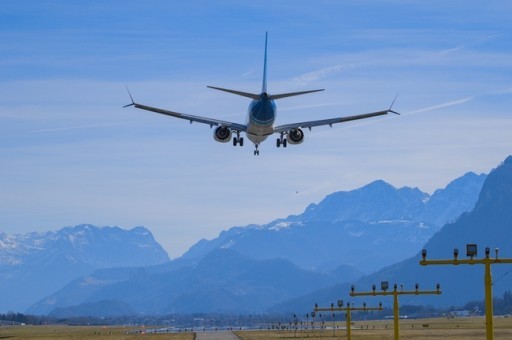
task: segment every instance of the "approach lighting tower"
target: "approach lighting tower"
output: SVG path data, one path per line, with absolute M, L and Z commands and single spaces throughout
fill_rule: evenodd
M 441 294 L 440 287 L 437 283 L 436 290 L 424 291 L 420 291 L 418 283 L 415 284 L 415 290 L 407 291 L 403 291 L 403 284 L 399 291 L 395 282 L 393 291 L 388 291 L 389 285 L 390 284 L 386 281 L 381 282 L 381 292 L 376 291 L 376 286 L 373 284 L 371 292 L 355 292 L 355 288 L 352 284 L 350 296 L 384 296 L 393 295 L 394 299 L 393 307 L 394 315 L 394 339 L 397 340 L 399 339 L 399 310 L 398 295 L 430 295 L 434 294 L 437 295 Z
M 351 338 L 351 311 L 378 311 L 382 310 L 382 305 L 383 304 L 379 303 L 379 307 L 367 307 L 365 302 L 362 307 L 357 307 L 351 306 L 348 301 L 346 307 L 343 307 L 343 300 L 338 300 L 336 308 L 332 302 L 330 308 L 324 308 L 318 307 L 318 303 L 315 303 L 315 307 L 314 312 L 325 311 L 337 312 L 346 311 L 346 321 L 347 339 L 350 340 Z M 333 331 L 334 333 L 334 326 Z
M 458 265 L 467 264 L 472 265 L 479 264 L 483 264 L 485 269 L 484 279 L 485 291 L 485 303 L 486 325 L 486 340 L 494 340 L 493 327 L 493 317 L 492 284 L 491 265 L 496 264 L 512 263 L 512 259 L 498 258 L 499 249 L 495 248 L 495 258 L 490 257 L 490 247 L 485 247 L 485 257 L 481 259 L 475 259 L 477 252 L 477 244 L 466 244 L 466 254 L 469 259 L 458 259 L 459 250 L 456 247 L 453 252 L 454 259 L 438 260 L 426 260 L 427 252 L 426 248 L 422 250 L 422 259 L 419 263 L 424 266 L 429 265 Z

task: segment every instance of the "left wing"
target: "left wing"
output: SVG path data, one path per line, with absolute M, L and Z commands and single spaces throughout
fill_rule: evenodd
M 385 115 L 391 112 L 392 113 L 399 114 L 391 109 L 375 112 L 363 114 L 344 117 L 335 118 L 320 120 L 302 122 L 282 125 L 275 127 L 274 132 L 279 133 L 284 132 L 298 128 L 309 128 L 326 125 L 332 126 L 333 124 L 346 122 L 350 121 L 363 119 L 378 116 Z
M 133 100 L 133 99 L 130 93 L 130 97 L 133 103 L 123 106 L 126 107 L 133 106 L 139 109 L 150 111 L 165 115 L 174 117 L 190 121 L 190 123 L 195 122 L 206 124 L 211 127 L 216 126 L 221 126 L 230 128 L 231 130 L 240 131 L 238 132 L 246 131 L 247 126 L 242 124 L 205 117 L 181 113 L 158 108 L 136 103 Z

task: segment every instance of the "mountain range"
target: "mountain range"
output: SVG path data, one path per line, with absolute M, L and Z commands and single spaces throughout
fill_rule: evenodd
M 275 220 L 267 224 L 230 228 L 211 240 L 200 240 L 181 257 L 172 261 L 146 228 L 140 227 L 128 230 L 115 227 L 96 227 L 89 225 L 64 228 L 56 232 L 13 235 L 0 234 L 0 310 L 23 310 L 35 314 L 48 314 L 59 317 L 83 315 L 100 316 L 140 313 L 154 314 L 207 312 L 216 313 L 254 313 L 310 310 L 313 302 L 334 301 L 352 284 L 363 287 L 385 279 L 407 284 L 422 279 L 422 284 L 433 284 L 443 277 L 418 266 L 418 252 L 427 244 L 429 255 L 440 256 L 438 242 L 446 246 L 456 244 L 462 249 L 463 235 L 481 235 L 481 239 L 506 234 L 506 227 L 488 233 L 486 229 L 465 226 L 477 215 L 481 221 L 512 221 L 508 216 L 501 216 L 496 206 L 507 207 L 508 202 L 499 183 L 507 183 L 505 178 L 495 178 L 512 162 L 510 158 L 488 176 L 468 173 L 430 195 L 415 188 L 396 188 L 380 179 L 356 190 L 335 192 L 316 204 L 309 205 L 301 214 Z M 441 300 L 440 304 L 464 302 L 475 292 L 459 288 L 460 296 Z M 445 278 L 453 276 L 451 270 L 436 268 L 445 272 Z M 446 232 L 461 224 L 457 232 Z M 453 288 L 447 280 L 442 287 Z M 502 247 L 503 239 L 494 245 Z
M 268 260 L 254 260 L 228 249 L 219 249 L 213 251 L 197 262 L 192 262 L 176 260 L 170 263 L 152 267 L 105 269 L 98 270 L 89 275 L 74 280 L 57 292 L 43 299 L 28 310 L 29 313 L 38 314 L 62 315 L 77 310 L 80 305 L 88 306 L 108 300 L 122 302 L 129 306 L 127 314 L 134 309 L 137 313 L 154 314 L 208 312 L 215 313 L 251 313 L 264 311 L 270 305 L 308 292 L 317 287 L 330 287 L 338 281 L 336 276 L 301 269 L 288 261 L 276 259 Z
M 101 268 L 124 266 L 149 266 L 169 262 L 170 260 L 166 252 L 154 239 L 151 233 L 146 228 L 138 227 L 128 230 L 116 227 L 97 227 L 90 225 L 81 225 L 74 227 L 67 227 L 55 232 L 34 233 L 13 235 L 0 233 L 0 311 L 23 311 L 40 298 L 52 293 L 77 277 L 86 275 L 95 270 Z
M 265 225 L 230 228 L 211 241 L 201 240 L 180 258 L 159 265 L 100 269 L 74 278 L 62 288 L 43 298 L 29 308 L 28 313 L 61 316 L 100 313 L 174 313 L 214 312 L 221 313 L 260 313 L 314 291 L 345 282 L 354 282 L 366 272 L 374 271 L 417 252 L 445 221 L 455 220 L 457 216 L 473 208 L 486 176 L 468 173 L 430 196 L 416 188 L 395 188 L 383 181 L 375 181 L 359 189 L 331 194 L 317 204 L 311 204 L 301 215 L 292 215 Z M 109 303 L 112 307 L 109 311 L 106 307 Z
M 337 192 L 327 196 L 319 203 L 308 206 L 302 214 L 276 220 L 264 225 L 251 225 L 243 227 L 235 227 L 221 233 L 218 237 L 211 240 L 202 240 L 190 248 L 182 257 L 188 259 L 200 258 L 215 249 L 228 248 L 255 259 L 266 259 L 279 258 L 286 259 L 306 269 L 321 271 L 332 270 L 341 265 L 349 265 L 366 274 L 413 255 L 446 223 L 454 220 L 463 213 L 471 210 L 475 204 L 486 176 L 469 173 L 449 183 L 446 188 L 435 191 L 431 196 L 415 188 L 405 187 L 398 189 L 381 180 L 375 181 L 359 189 Z
M 316 291 L 294 299 L 288 300 L 269 309 L 273 312 L 296 311 L 310 311 L 314 304 L 327 305 L 338 299 L 345 299 L 345 301 L 358 301 L 363 298 L 349 297 L 350 285 L 354 285 L 357 291 L 370 291 L 373 284 L 379 287 L 381 281 L 388 281 L 391 287 L 395 284 L 404 285 L 405 289 L 414 289 L 415 283 L 419 283 L 421 289 L 433 290 L 438 282 L 441 286 L 442 294 L 438 296 L 412 296 L 406 300 L 406 304 L 431 305 L 441 307 L 460 306 L 470 301 L 482 301 L 484 297 L 484 269 L 482 265 L 440 265 L 420 266 L 421 254 L 420 248 L 417 253 L 408 259 L 386 267 L 372 274 L 350 283 L 341 284 Z M 459 258 L 465 258 L 466 244 L 477 244 L 479 257 L 483 257 L 486 246 L 491 249 L 491 256 L 495 257 L 495 248 L 499 249 L 499 258 L 512 258 L 512 250 L 510 238 L 512 234 L 512 167 L 512 155 L 489 174 L 481 190 L 477 203 L 472 211 L 464 214 L 454 222 L 447 224 L 423 246 L 427 251 L 427 259 L 453 259 L 453 251 L 456 247 L 459 251 Z M 493 296 L 501 296 L 512 287 L 512 278 L 510 265 L 492 265 L 493 285 Z M 384 305 L 390 298 L 380 298 Z

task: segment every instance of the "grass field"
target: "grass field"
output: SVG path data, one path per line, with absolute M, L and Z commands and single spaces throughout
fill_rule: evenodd
M 154 338 L 185 340 L 191 340 L 195 338 L 194 333 L 190 332 L 185 333 L 153 334 L 146 334 L 140 333 L 141 327 L 121 327 L 67 326 L 0 326 L 0 339 L 34 339 L 38 340 L 53 339 L 92 339 L 97 338 L 99 339 L 106 338 L 114 340 L 123 339 L 130 339 L 139 338 L 142 336 Z
M 484 317 L 473 317 L 471 318 L 445 319 L 441 318 L 432 319 L 400 320 L 400 339 L 413 339 L 415 340 L 432 339 L 467 340 L 476 339 L 486 339 Z M 307 338 L 324 339 L 334 339 L 333 335 L 332 324 L 326 326 L 332 328 L 324 330 L 290 331 L 268 331 L 256 332 L 248 331 L 236 332 L 239 337 L 244 340 L 273 339 L 289 339 L 294 338 L 303 339 Z M 351 338 L 357 340 L 377 340 L 394 339 L 393 320 L 387 320 L 385 321 L 362 321 L 354 322 L 351 328 L 352 334 Z M 512 318 L 494 318 L 494 339 L 512 339 Z M 335 338 L 346 338 L 345 323 L 336 323 L 336 325 L 344 328 L 335 331 Z
M 95 338 L 122 339 L 133 339 L 142 337 L 191 340 L 195 338 L 195 334 L 191 332 L 155 334 L 149 333 L 140 333 L 140 327 L 47 326 L 0 326 L 0 339 L 88 339 Z M 400 339 L 412 339 L 416 340 L 437 339 L 460 340 L 485 339 L 485 321 L 484 317 L 447 319 L 441 318 L 432 319 L 400 320 Z M 290 339 L 294 338 L 301 339 L 311 338 L 318 339 L 333 339 L 333 332 L 332 327 L 325 330 L 269 331 L 239 331 L 235 332 L 242 340 L 275 339 Z M 352 324 L 352 339 L 359 340 L 382 340 L 394 338 L 393 325 L 392 319 L 383 321 L 357 321 Z M 494 318 L 494 339 L 512 339 L 512 318 Z M 346 338 L 345 323 L 339 323 L 335 325 L 344 328 L 335 330 L 335 338 Z M 325 323 L 329 327 L 333 325 Z

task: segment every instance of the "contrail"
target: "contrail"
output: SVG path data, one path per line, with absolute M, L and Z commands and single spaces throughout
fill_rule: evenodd
M 471 101 L 476 97 L 470 96 L 472 97 L 467 97 L 460 99 L 440 104 L 432 106 L 419 109 L 402 114 L 405 115 L 409 115 L 417 113 L 426 112 L 436 110 L 438 109 L 461 104 Z
M 456 100 L 451 101 L 444 103 L 428 107 L 419 109 L 404 113 L 403 115 L 407 115 L 424 112 L 431 111 L 446 107 L 462 104 L 473 100 L 479 98 L 491 96 L 503 95 L 512 93 L 512 87 L 509 88 L 501 89 L 487 92 L 479 95 L 470 96 Z

